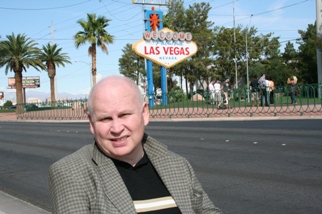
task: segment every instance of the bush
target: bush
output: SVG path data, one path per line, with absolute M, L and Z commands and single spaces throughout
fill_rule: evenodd
M 170 103 L 182 101 L 186 99 L 186 96 L 182 89 L 178 86 L 174 86 L 176 87 L 173 87 L 171 91 L 169 93 L 169 101 Z
M 25 107 L 26 111 L 34 111 L 38 109 L 38 108 L 39 107 L 34 104 L 26 104 Z

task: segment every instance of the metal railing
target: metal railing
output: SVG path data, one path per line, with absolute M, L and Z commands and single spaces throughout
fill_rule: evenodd
M 322 95 L 322 88 L 320 83 L 315 85 L 297 85 L 293 92 L 297 102 L 292 104 L 290 96 L 290 87 L 286 86 L 276 87 L 273 91 L 273 102 L 267 106 L 263 103 L 261 103 L 261 99 L 264 95 L 264 89 L 258 91 L 259 99 L 256 98 L 252 92 L 247 89 L 233 89 L 228 93 L 229 97 L 228 106 L 222 105 L 218 108 L 216 101 L 211 100 L 209 91 L 204 92 L 192 93 L 188 96 L 182 93 L 171 93 L 167 94 L 167 105 L 162 106 L 160 100 L 156 98 L 155 106 L 150 106 L 149 110 L 151 118 L 201 118 L 241 116 L 247 117 L 260 116 L 284 116 L 297 115 L 301 116 L 306 115 L 322 115 L 322 98 L 318 96 Z M 87 119 L 86 109 L 87 109 L 87 99 L 81 99 L 79 100 L 69 100 L 52 103 L 48 102 L 40 103 L 27 103 L 17 107 L 17 119 L 26 120 L 83 120 Z M 225 97 L 221 97 L 222 102 Z M 147 99 L 152 96 L 146 96 Z
M 83 120 L 87 119 L 86 108 L 87 110 L 87 99 L 79 99 L 77 100 L 68 100 L 52 102 L 30 103 L 21 104 L 16 106 L 16 111 L 17 119 L 26 120 L 35 120 L 33 119 L 40 120 Z

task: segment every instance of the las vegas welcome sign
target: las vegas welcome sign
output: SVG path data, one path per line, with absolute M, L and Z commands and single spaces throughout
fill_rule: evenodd
M 192 40 L 192 34 L 188 32 L 174 32 L 167 28 L 165 28 L 159 31 L 148 31 L 144 32 L 142 39 L 134 43 L 132 46 L 133 51 L 140 56 L 150 60 L 155 63 L 165 67 L 170 68 L 179 63 L 192 56 L 196 54 L 198 48 L 196 44 Z

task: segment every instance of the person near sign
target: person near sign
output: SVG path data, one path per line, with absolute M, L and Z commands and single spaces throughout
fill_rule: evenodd
M 209 101 L 210 101 L 209 103 L 213 105 L 215 100 L 215 93 L 214 84 L 214 80 L 211 80 L 211 81 L 208 86 L 209 92 Z
M 215 84 L 214 85 L 215 95 L 215 99 L 217 107 L 220 108 L 220 107 L 222 103 L 221 87 L 220 81 L 221 80 L 217 79 Z
M 292 76 L 292 77 L 287 79 L 287 83 L 290 87 L 289 88 L 291 100 L 291 104 L 296 104 L 297 102 L 295 96 L 296 89 L 297 83 L 298 80 L 296 76 Z
M 254 106 L 258 106 L 259 94 L 258 82 L 258 78 L 256 74 L 253 77 L 253 79 L 250 84 L 251 96 L 252 104 L 253 108 Z M 256 104 L 255 102 L 256 100 Z
M 230 87 L 231 89 L 230 81 L 229 77 L 226 77 L 225 81 L 222 84 L 221 88 L 223 92 L 224 96 L 224 108 L 227 108 L 225 109 L 229 108 L 229 97 Z

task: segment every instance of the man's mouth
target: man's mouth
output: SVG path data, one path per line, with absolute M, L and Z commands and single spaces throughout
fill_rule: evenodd
M 119 138 L 115 138 L 110 141 L 112 141 L 117 142 L 126 140 L 128 138 L 126 135 L 125 137 Z

